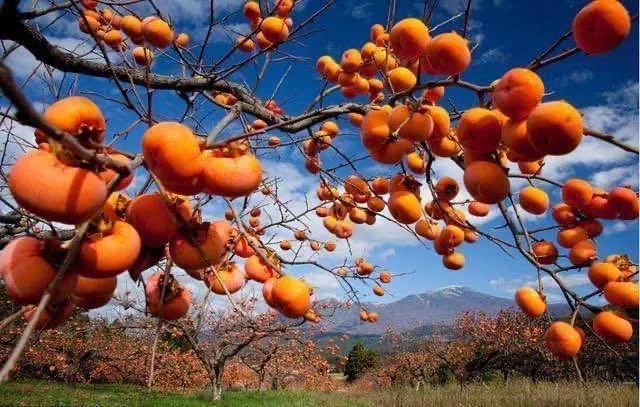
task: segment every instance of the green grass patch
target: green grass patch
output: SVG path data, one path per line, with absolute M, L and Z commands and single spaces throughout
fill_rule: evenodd
M 63 384 L 37 381 L 23 381 L 11 382 L 0 386 L 0 406 L 128 406 L 161 406 L 264 406 L 285 407 L 328 406 L 332 407 L 397 406 L 507 406 L 511 407 L 526 406 L 612 406 L 621 407 L 638 405 L 638 388 L 637 384 L 577 383 L 534 383 L 524 380 L 515 380 L 507 383 L 477 384 L 462 387 L 455 385 L 436 387 L 424 387 L 419 391 L 407 387 L 370 392 L 358 392 L 354 389 L 348 388 L 333 392 L 289 391 L 225 391 L 222 401 L 212 401 L 211 394 L 205 391 L 183 392 L 161 392 L 131 385 L 100 384 L 69 386 Z
M 184 407 L 199 406 L 290 406 L 294 407 L 319 406 L 365 406 L 370 405 L 365 401 L 352 401 L 334 393 L 326 393 L 299 391 L 225 391 L 221 401 L 212 401 L 211 394 L 205 390 L 190 392 L 160 392 L 133 385 L 100 384 L 69 386 L 64 384 L 36 381 L 19 381 L 0 385 L 0 406 L 104 406 L 108 407 L 123 406 Z

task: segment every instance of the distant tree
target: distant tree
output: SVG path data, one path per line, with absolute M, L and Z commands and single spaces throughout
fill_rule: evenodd
M 465 343 L 467 348 L 473 349 L 473 353 L 462 363 L 460 371 L 467 380 L 481 380 L 487 372 L 491 370 L 500 372 L 505 380 L 511 375 L 523 375 L 532 379 L 558 380 L 573 377 L 575 370 L 572 361 L 558 363 L 549 352 L 544 349 L 542 334 L 546 328 L 544 319 L 531 319 L 521 313 L 510 311 L 504 311 L 492 316 L 477 312 L 466 312 L 458 316 L 455 327 L 456 339 Z M 637 362 L 638 357 L 637 340 L 632 340 L 628 343 L 610 344 L 604 342 L 594 335 L 588 335 L 584 341 L 581 353 L 576 358 L 584 377 L 606 381 L 636 381 L 638 376 Z M 589 334 L 591 322 L 587 319 L 575 324 Z
M 375 365 L 378 359 L 378 354 L 374 351 L 365 347 L 362 342 L 357 342 L 350 351 L 348 357 L 344 370 L 344 374 L 347 378 L 347 382 L 351 382 L 363 375 L 362 374 Z
M 417 389 L 424 385 L 440 386 L 455 382 L 461 385 L 482 382 L 506 381 L 514 377 L 525 377 L 534 382 L 539 380 L 550 381 L 575 380 L 577 376 L 574 360 L 557 361 L 549 351 L 545 350 L 543 334 L 546 328 L 545 318 L 532 318 L 512 310 L 505 310 L 493 315 L 472 311 L 464 312 L 457 317 L 454 326 L 438 326 L 427 337 L 419 337 L 407 334 L 400 334 L 396 344 L 389 353 L 384 353 L 376 366 L 363 374 L 357 382 L 359 388 L 378 389 L 394 386 L 411 386 Z M 606 382 L 636 382 L 638 377 L 636 335 L 629 343 L 609 344 L 594 335 L 586 335 L 582 349 L 576 360 L 583 379 Z M 590 332 L 591 320 L 577 320 L 576 325 L 586 332 Z
M 189 334 L 192 338 L 198 336 L 195 328 L 190 320 L 186 320 L 179 328 L 175 327 L 168 327 L 162 331 L 161 336 L 162 339 L 169 348 L 185 352 L 190 351 L 193 347 L 189 340 Z M 184 332 L 188 332 L 187 336 Z
M 9 316 L 18 310 L 19 307 L 13 304 L 13 303 L 9 298 L 3 281 L 0 285 L 0 319 L 3 319 Z
M 331 381 L 328 373 L 330 365 L 323 355 L 337 351 L 337 346 L 329 344 L 323 348 L 319 347 L 317 343 L 305 336 L 303 330 L 297 329 L 283 335 L 265 338 L 252 344 L 239 354 L 241 362 L 253 372 L 258 379 L 257 389 L 264 389 L 267 383 L 272 390 L 284 389 L 290 384 L 303 384 L 306 389 L 326 389 L 331 387 Z M 233 381 L 228 378 L 225 370 L 225 382 L 231 385 Z

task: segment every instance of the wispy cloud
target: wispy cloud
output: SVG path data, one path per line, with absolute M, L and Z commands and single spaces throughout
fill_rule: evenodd
M 607 189 L 618 186 L 630 186 L 633 188 L 638 188 L 638 169 L 637 164 L 632 164 L 632 165 L 616 167 L 594 173 L 591 177 L 591 182 L 595 185 Z
M 485 63 L 500 63 L 504 62 L 508 60 L 510 56 L 499 48 L 493 48 L 481 54 L 480 58 L 478 63 L 484 64 Z
M 637 223 L 631 222 L 615 221 L 614 223 L 604 229 L 603 234 L 606 235 L 612 235 L 628 231 L 628 230 L 637 225 Z
M 594 75 L 590 70 L 586 69 L 581 69 L 579 70 L 575 70 L 568 74 L 562 76 L 559 80 L 559 86 L 565 86 L 573 84 L 583 84 L 592 81 L 594 77 Z
M 638 136 L 639 132 L 638 121 L 638 82 L 626 84 L 618 89 L 604 94 L 606 103 L 581 108 L 586 127 L 613 135 L 619 140 L 634 146 L 638 146 Z M 604 171 L 617 167 L 632 165 L 637 165 L 637 157 L 601 140 L 585 136 L 578 148 L 568 155 L 556 157 L 547 157 L 543 173 L 555 174 L 558 179 L 563 180 L 575 172 L 576 168 L 589 168 Z M 619 170 L 613 173 L 621 174 L 625 171 Z M 599 180 L 606 181 L 600 175 Z
M 353 5 L 350 9 L 350 14 L 354 19 L 365 20 L 371 19 L 373 16 L 371 9 L 371 3 L 360 3 L 362 4 Z
M 502 277 L 490 280 L 489 284 L 508 295 L 513 296 L 518 289 L 525 286 L 536 288 L 538 287 L 538 280 L 523 277 L 513 278 L 507 278 Z M 566 287 L 574 290 L 579 289 L 587 290 L 592 286 L 585 271 L 571 274 L 563 274 L 562 280 Z M 562 293 L 556 282 L 552 278 L 547 275 L 543 274 L 541 278 L 542 286 L 548 302 L 559 302 L 564 300 Z
M 195 20 L 201 20 L 206 16 L 208 18 L 210 11 L 210 6 L 211 2 L 208 0 L 184 0 L 178 1 L 168 0 L 164 0 L 157 3 L 162 12 L 170 17 L 173 22 L 179 24 L 188 24 Z M 246 0 L 216 0 L 214 3 L 214 11 L 217 17 L 219 18 L 231 12 L 241 10 Z M 155 14 L 153 9 L 148 6 L 144 9 L 149 15 Z
M 54 79 L 59 79 L 62 75 L 62 73 L 52 68 L 47 68 L 28 51 L 24 47 L 19 47 L 9 54 L 4 61 L 18 79 L 25 79 L 31 77 L 34 72 L 36 78 L 52 75 Z M 71 53 L 82 59 L 90 61 L 100 62 L 105 60 L 100 50 L 96 48 L 94 38 L 88 37 L 81 38 L 73 36 L 66 36 L 62 37 L 54 36 L 48 36 L 47 39 L 51 44 L 58 47 L 63 51 Z M 121 55 L 107 47 L 107 55 L 112 63 L 117 64 L 121 62 Z M 14 43 L 10 41 L 2 41 L 4 47 L 9 47 Z

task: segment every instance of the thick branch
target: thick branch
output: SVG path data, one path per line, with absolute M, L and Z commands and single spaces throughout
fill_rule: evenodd
M 26 98 L 13 78 L 9 69 L 0 61 L 0 88 L 5 96 L 15 105 L 17 111 L 16 116 L 22 124 L 40 129 L 50 137 L 58 141 L 71 151 L 76 157 L 94 164 L 108 167 L 125 176 L 130 173 L 130 168 L 126 163 L 112 159 L 106 155 L 99 155 L 94 151 L 86 148 L 80 144 L 76 138 L 69 134 L 59 130 L 47 123 Z
M 594 137 L 614 145 L 626 151 L 631 152 L 637 155 L 639 154 L 638 148 L 625 144 L 618 140 L 612 135 L 604 133 L 594 130 L 588 128 L 584 128 L 583 133 L 588 136 Z

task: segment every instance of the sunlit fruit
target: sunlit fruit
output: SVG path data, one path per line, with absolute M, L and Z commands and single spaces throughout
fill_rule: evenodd
M 104 117 L 99 107 L 92 101 L 86 97 L 78 96 L 71 96 L 57 101 L 46 108 L 42 116 L 47 123 L 59 130 L 70 134 L 78 138 L 80 142 L 92 141 L 100 144 L 104 139 L 104 135 L 106 126 Z M 36 130 L 35 133 L 37 143 L 47 142 L 46 134 L 40 130 Z
M 576 330 L 570 325 L 567 323 L 559 321 L 552 323 L 545 333 L 544 338 L 546 348 L 559 359 L 567 359 L 576 355 L 579 351 L 582 345 L 582 339 Z
M 128 223 L 121 221 L 115 221 L 113 226 L 93 236 L 90 236 L 84 240 L 80 246 L 78 256 L 79 267 L 78 272 L 85 277 L 96 278 L 104 278 L 113 277 L 129 269 L 135 262 L 138 257 L 141 247 L 141 240 L 139 235 L 135 228 Z
M 566 102 L 562 101 L 555 101 L 539 104 L 529 115 L 526 123 L 529 140 L 531 144 L 534 148 L 542 153 L 552 155 L 565 155 L 576 149 L 583 137 L 583 124 L 581 115 L 575 108 Z
M 290 318 L 298 318 L 303 316 L 310 307 L 310 297 L 311 293 L 308 285 L 302 281 L 290 276 L 285 276 L 278 279 L 274 282 L 271 294 L 274 305 L 282 314 Z
M 587 54 L 599 54 L 610 51 L 620 45 L 628 35 L 630 31 L 630 17 L 623 4 L 617 1 L 603 0 L 597 0 L 591 2 L 581 9 L 573 21 L 572 28 L 573 37 L 578 47 Z
M 525 119 L 529 114 L 540 102 L 544 93 L 544 85 L 541 79 L 532 71 L 525 68 L 514 68 L 507 72 L 499 81 L 492 93 L 492 97 L 495 107 L 507 116 L 513 119 Z
M 101 208 L 107 197 L 107 190 L 105 182 L 96 174 L 85 169 L 66 165 L 57 159 L 52 153 L 42 150 L 36 150 L 28 153 L 19 158 L 10 169 L 8 176 L 8 186 L 17 203 L 22 207 L 38 216 L 50 221 L 56 221 L 69 224 L 79 224 L 89 219 Z
M 244 286 L 246 279 L 245 272 L 234 263 L 229 263 L 216 268 L 215 271 L 208 273 L 204 281 L 211 291 L 219 295 L 226 295 L 226 293 L 232 294 L 240 290 Z
M 70 300 L 76 305 L 84 309 L 93 309 L 102 307 L 110 301 L 113 295 L 117 285 L 117 277 L 97 278 L 90 278 L 79 275 Z
M 225 245 L 215 226 L 208 223 L 204 223 L 194 227 L 191 234 L 178 232 L 171 240 L 169 246 L 169 251 L 175 264 L 181 268 L 190 270 L 201 269 L 216 265 L 221 259 L 224 253 Z
M 13 239 L 0 253 L 0 275 L 4 281 L 5 288 L 10 299 L 20 305 L 38 303 L 54 278 L 58 270 L 45 259 L 45 243 L 33 237 L 24 236 Z M 51 302 L 56 303 L 68 298 L 76 283 L 77 276 L 74 270 L 68 270 L 52 296 Z
M 609 311 L 602 311 L 595 316 L 592 324 L 594 332 L 608 342 L 621 343 L 629 341 L 633 334 L 633 328 L 630 322 L 618 316 L 614 313 Z
M 207 191 L 212 194 L 233 198 L 247 195 L 256 190 L 262 181 L 262 167 L 259 160 L 250 152 L 214 150 L 206 159 L 203 174 L 204 183 Z
M 495 164 L 487 161 L 478 161 L 469 165 L 464 173 L 464 184 L 468 192 L 478 201 L 487 204 L 495 204 L 503 200 L 509 194 L 510 184 L 508 179 L 502 168 Z
M 522 287 L 515 292 L 515 301 L 524 313 L 533 318 L 540 316 L 546 311 L 546 302 L 537 291 L 530 287 Z
M 603 292 L 605 298 L 610 304 L 626 308 L 638 309 L 639 304 L 639 290 L 637 282 L 625 281 L 612 281 L 605 284 Z
M 178 284 L 174 277 L 161 272 L 158 272 L 149 277 L 146 283 L 146 292 L 147 308 L 150 313 L 166 320 L 176 320 L 181 318 L 187 314 L 191 300 L 191 294 L 186 288 Z M 168 281 L 165 282 L 166 277 Z
M 203 187 L 201 176 L 205 164 L 200 151 L 200 145 L 193 133 L 187 126 L 174 122 L 161 122 L 149 128 L 144 134 L 142 140 L 142 145 L 145 161 L 150 171 L 156 175 L 166 189 L 174 193 L 190 195 L 200 192 Z

